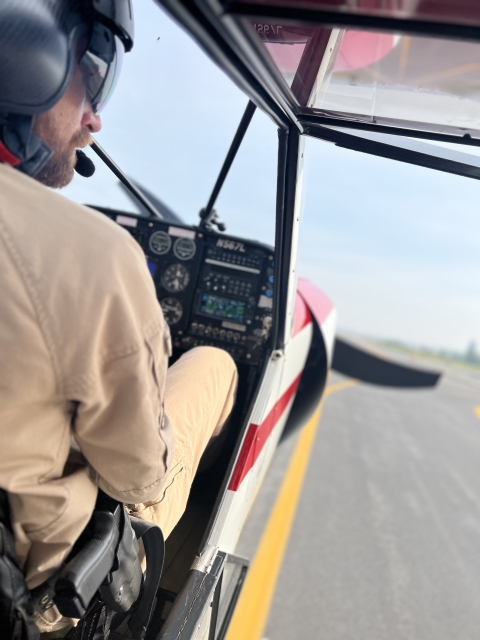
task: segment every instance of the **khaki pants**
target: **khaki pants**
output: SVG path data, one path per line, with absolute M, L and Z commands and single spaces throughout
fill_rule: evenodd
M 237 382 L 237 371 L 234 361 L 225 351 L 212 347 L 199 347 L 187 352 L 168 370 L 165 393 L 165 409 L 174 427 L 176 448 L 166 488 L 156 499 L 148 502 L 129 506 L 133 515 L 157 524 L 161 529 L 166 539 L 184 512 L 193 480 L 203 453 L 211 438 L 218 436 L 233 407 Z
M 203 453 L 211 439 L 219 435 L 233 407 L 237 383 L 237 370 L 234 362 L 227 352 L 213 347 L 199 347 L 185 353 L 168 371 L 167 376 L 164 402 L 166 412 L 174 427 L 176 447 L 167 485 L 160 496 L 153 501 L 134 505 L 128 505 L 134 515 L 159 525 L 166 539 L 184 513 L 193 480 Z M 54 607 L 45 618 L 44 629 L 50 623 L 52 628 L 57 629 L 66 625 L 61 631 L 40 634 L 42 639 L 51 640 L 63 637 L 71 627 L 65 619 L 63 625 Z

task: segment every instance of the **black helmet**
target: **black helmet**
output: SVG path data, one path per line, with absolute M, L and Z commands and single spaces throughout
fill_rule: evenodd
M 131 0 L 0 0 L 0 161 L 7 161 L 33 177 L 49 159 L 51 152 L 32 131 L 33 116 L 48 110 L 60 100 L 67 88 L 73 71 L 79 44 L 85 43 L 80 61 L 89 98 L 96 113 L 102 109 L 112 92 L 119 74 L 124 51 L 130 51 L 133 45 L 133 17 Z

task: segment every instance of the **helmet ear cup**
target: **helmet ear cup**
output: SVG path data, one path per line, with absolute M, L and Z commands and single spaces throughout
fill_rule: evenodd
M 59 100 L 67 86 L 72 65 L 71 39 L 73 34 L 67 32 L 64 25 L 65 9 L 69 3 L 64 1 L 63 9 L 53 10 L 52 3 L 45 0 L 3 0 L 0 5 L 0 111 L 32 115 L 46 111 Z

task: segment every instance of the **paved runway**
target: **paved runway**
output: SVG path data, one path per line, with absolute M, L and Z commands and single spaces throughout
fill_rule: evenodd
M 436 390 L 393 390 L 359 384 L 332 395 L 326 401 L 298 509 L 264 636 L 270 640 L 464 640 L 480 638 L 480 420 L 473 410 L 480 405 L 480 382 L 465 374 L 447 373 Z M 238 552 L 252 555 L 282 478 L 283 470 L 296 442 L 294 438 L 281 445 L 249 519 Z M 330 384 L 342 379 L 332 376 Z

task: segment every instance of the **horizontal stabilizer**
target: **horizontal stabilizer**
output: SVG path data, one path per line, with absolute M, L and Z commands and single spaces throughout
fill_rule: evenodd
M 366 382 L 384 386 L 409 388 L 432 387 L 436 385 L 441 375 L 437 372 L 421 370 L 394 363 L 358 348 L 342 340 L 337 337 L 335 344 L 332 368 L 342 374 Z

